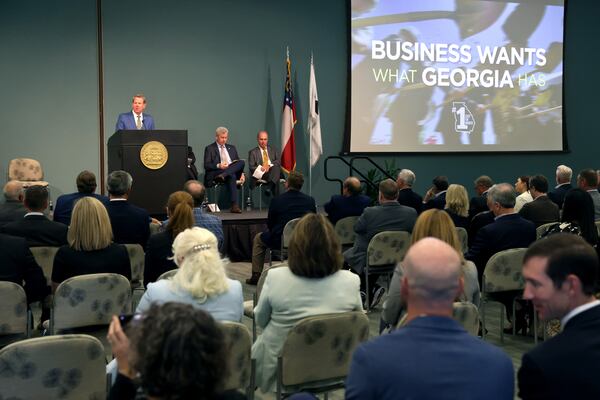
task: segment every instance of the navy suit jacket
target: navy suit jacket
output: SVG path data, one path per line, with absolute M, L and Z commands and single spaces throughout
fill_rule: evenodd
M 281 237 L 285 226 L 290 220 L 301 217 L 310 212 L 316 213 L 316 204 L 314 198 L 296 190 L 288 190 L 282 194 L 273 198 L 269 206 L 267 224 L 269 229 L 261 234 L 261 239 L 269 248 L 278 249 L 281 247 Z
M 414 208 L 417 212 L 419 214 L 423 208 L 422 197 L 418 194 L 413 191 L 411 188 L 400 189 L 398 197 L 398 202 L 403 205 Z
M 598 378 L 597 369 L 600 353 L 600 306 L 596 306 L 575 316 L 569 320 L 560 334 L 544 342 L 529 352 L 523 355 L 521 367 L 518 373 L 519 396 L 524 400 L 537 399 L 551 400 L 556 399 L 600 399 L 600 381 Z
M 563 184 L 559 186 L 546 194 L 559 208 L 562 208 L 564 201 L 565 196 L 567 192 L 571 189 L 572 189 L 572 185 L 570 183 L 564 184 Z
M 224 171 L 220 169 L 216 166 L 221 162 L 219 148 L 216 142 L 214 142 L 209 145 L 205 147 L 204 156 L 205 182 L 205 186 L 212 186 L 212 183 L 215 177 Z M 224 144 L 231 160 L 232 161 L 239 160 L 239 156 L 235 146 L 228 144 Z
M 136 123 L 132 111 L 128 111 L 130 112 L 120 114 L 118 117 L 115 130 L 137 130 Z M 142 113 L 143 118 L 142 123 L 142 130 L 154 130 L 155 128 L 153 117 L 150 114 Z
M 21 219 L 5 225 L 0 230 L 2 232 L 11 235 L 25 238 L 29 247 L 48 246 L 54 246 L 58 247 L 67 244 L 67 236 L 68 228 L 66 225 L 50 220 L 43 215 L 28 215 Z
M 324 204 L 324 209 L 327 213 L 329 219 L 333 225 L 339 220 L 345 217 L 352 216 L 360 216 L 365 208 L 369 206 L 371 201 L 369 197 L 365 195 L 360 194 L 348 196 L 336 195 L 332 196 L 328 202 Z
M 148 212 L 142 208 L 132 205 L 127 201 L 118 200 L 116 201 L 110 201 L 106 206 L 108 212 L 112 227 L 115 243 L 128 244 L 139 244 L 145 249 L 147 241 L 150 235 L 150 228 L 149 230 L 150 218 Z
M 471 219 L 480 212 L 484 212 L 489 210 L 487 203 L 487 191 L 481 195 L 471 198 L 469 208 L 469 219 Z
M 422 208 L 422 212 L 423 211 L 434 208 L 442 210 L 445 208 L 446 200 L 446 193 L 445 191 L 440 194 L 430 199 L 427 203 L 423 204 Z
M 70 225 L 72 211 L 76 201 L 83 197 L 90 196 L 94 197 L 100 201 L 106 206 L 109 200 L 108 197 L 100 195 L 94 193 L 90 194 L 86 194 L 75 192 L 76 193 L 66 194 L 62 195 L 57 198 L 55 207 L 53 221 L 62 223 L 66 225 Z
M 389 334 L 380 336 L 360 345 L 354 353 L 349 374 L 346 381 L 346 400 L 353 400 L 454 399 L 513 400 L 514 378 L 512 362 L 502 350 L 468 333 L 455 320 L 445 317 L 427 316 L 417 318 Z

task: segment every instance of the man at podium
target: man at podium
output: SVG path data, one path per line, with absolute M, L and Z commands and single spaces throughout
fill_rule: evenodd
M 118 117 L 115 130 L 153 130 L 155 129 L 153 117 L 151 115 L 142 113 L 146 107 L 146 97 L 142 94 L 137 94 L 133 96 L 132 103 L 132 111 L 130 112 L 120 114 Z

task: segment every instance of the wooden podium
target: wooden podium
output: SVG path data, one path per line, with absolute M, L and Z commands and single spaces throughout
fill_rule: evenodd
M 108 173 L 117 170 L 124 170 L 130 173 L 133 179 L 132 190 L 129 197 L 130 203 L 145 208 L 151 215 L 166 214 L 165 208 L 168 197 L 171 193 L 182 189 L 187 177 L 187 130 L 119 130 L 108 139 Z M 165 164 L 160 167 L 161 162 L 151 163 L 156 160 L 160 161 L 164 154 L 160 144 L 166 148 L 167 155 Z M 144 147 L 144 162 L 142 162 L 142 151 Z M 153 157 L 152 151 L 157 154 Z

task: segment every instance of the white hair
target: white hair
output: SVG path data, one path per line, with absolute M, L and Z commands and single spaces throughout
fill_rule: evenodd
M 219 135 L 228 133 L 228 129 L 225 127 L 224 127 L 221 126 L 216 128 L 216 135 Z
M 402 169 L 398 174 L 398 179 L 402 180 L 405 184 L 409 186 L 413 186 L 414 183 L 416 178 L 414 172 L 409 169 Z
M 559 165 L 557 168 L 556 173 L 556 178 L 558 183 L 567 183 L 571 181 L 573 172 L 571 168 L 567 166 L 563 165 Z

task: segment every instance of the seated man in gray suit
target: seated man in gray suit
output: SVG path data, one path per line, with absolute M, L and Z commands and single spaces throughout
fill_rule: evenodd
M 264 193 L 268 196 L 272 194 L 279 195 L 280 165 L 280 155 L 278 150 L 268 144 L 268 133 L 263 130 L 258 132 L 257 138 L 258 146 L 249 151 L 248 160 L 252 187 L 256 186 L 258 179 L 253 176 L 257 168 L 262 174 L 260 179 L 267 182 L 267 188 Z
M 578 187 L 588 192 L 592 198 L 594 204 L 595 214 L 595 219 L 596 221 L 600 220 L 600 194 L 598 190 L 598 177 L 596 173 L 593 169 L 583 169 L 578 175 L 577 179 L 577 183 Z
M 364 278 L 367 248 L 370 241 L 375 234 L 385 231 L 405 231 L 411 233 L 417 217 L 416 209 L 402 205 L 397 202 L 398 192 L 398 187 L 395 181 L 391 179 L 387 179 L 379 183 L 379 206 L 367 207 L 357 221 L 354 228 L 356 237 L 353 247 L 344 252 L 344 259 L 351 269 L 361 277 L 361 295 L 366 296 L 366 290 L 370 290 L 371 307 L 377 305 L 384 293 L 384 289 L 375 284 L 367 289 Z M 373 274 L 372 282 L 376 282 L 377 276 Z

